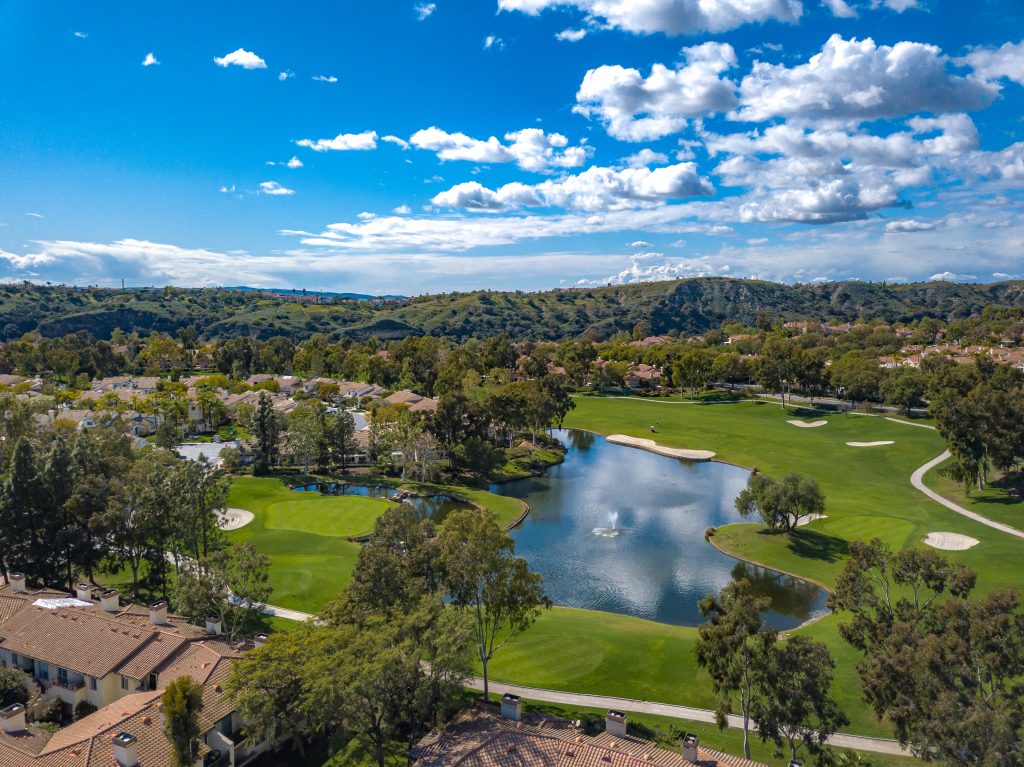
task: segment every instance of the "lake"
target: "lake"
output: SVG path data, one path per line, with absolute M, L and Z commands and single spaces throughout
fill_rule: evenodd
M 607 442 L 602 436 L 576 430 L 557 430 L 553 434 L 568 447 L 564 463 L 550 468 L 545 475 L 492 486 L 492 492 L 526 500 L 532 511 L 512 532 L 517 552 L 544 576 L 544 588 L 555 604 L 625 614 L 675 625 L 696 626 L 703 621 L 696 602 L 734 580 L 746 577 L 760 593 L 772 598 L 772 608 L 764 617 L 776 629 L 787 630 L 824 613 L 827 592 L 814 584 L 736 560 L 704 541 L 705 528 L 743 521 L 734 506 L 735 498 L 747 483 L 748 470 L 716 462 L 689 462 Z

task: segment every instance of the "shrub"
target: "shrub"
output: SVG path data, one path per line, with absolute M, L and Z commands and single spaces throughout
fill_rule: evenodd
M 0 673 L 0 709 L 16 703 L 26 704 L 28 700 L 28 691 L 22 674 L 15 669 L 1 668 Z
M 78 721 L 94 713 L 98 710 L 96 706 L 85 700 L 78 702 L 74 709 L 73 716 L 74 721 Z
M 59 725 L 63 717 L 63 704 L 59 699 L 48 697 L 40 697 L 34 703 L 31 710 L 31 717 L 34 722 L 50 722 Z

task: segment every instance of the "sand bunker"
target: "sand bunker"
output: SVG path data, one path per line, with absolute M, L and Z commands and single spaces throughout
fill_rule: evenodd
M 797 522 L 797 527 L 804 526 L 809 524 L 819 519 L 827 518 L 827 515 L 823 514 L 811 514 Z
M 231 531 L 239 529 L 253 521 L 254 517 L 253 512 L 238 508 L 227 508 L 220 516 L 218 524 L 218 528 L 223 531 Z
M 704 450 L 696 450 L 664 447 L 657 444 L 654 440 L 616 434 L 606 437 L 609 443 L 624 445 L 644 449 L 665 456 L 697 461 L 709 460 L 715 456 L 715 452 Z
M 894 441 L 875 441 L 871 442 L 847 442 L 846 445 L 853 447 L 872 447 L 889 445 L 894 444 Z
M 827 421 L 823 420 L 819 420 L 811 422 L 807 422 L 794 419 L 786 421 L 790 424 L 802 428 L 815 428 L 827 425 Z
M 931 532 L 923 539 L 925 544 L 937 549 L 953 551 L 960 551 L 968 549 L 978 544 L 978 540 L 969 536 L 948 532 Z

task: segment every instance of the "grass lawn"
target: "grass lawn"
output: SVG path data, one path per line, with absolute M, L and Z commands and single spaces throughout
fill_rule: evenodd
M 917 545 L 929 531 L 959 532 L 978 538 L 982 543 L 969 551 L 947 553 L 979 572 L 979 591 L 1024 586 L 1024 574 L 1012 564 L 1024 551 L 1023 542 L 962 517 L 930 501 L 908 483 L 913 471 L 945 449 L 939 435 L 929 430 L 860 415 L 808 415 L 804 420 L 827 420 L 822 428 L 799 428 L 786 422 L 800 415 L 799 409 L 783 410 L 778 404 L 751 402 L 712 405 L 671 404 L 679 400 L 642 400 L 580 397 L 566 421 L 566 426 L 654 439 L 666 446 L 714 450 L 720 459 L 778 475 L 794 469 L 818 479 L 827 498 L 827 516 L 790 536 L 769 534 L 762 524 L 742 524 L 718 529 L 715 544 L 736 556 L 832 585 L 845 562 L 849 542 L 879 536 L 896 548 Z M 555 608 L 520 638 L 505 646 L 492 661 L 492 678 L 519 684 L 711 707 L 714 703 L 707 678 L 695 666 L 692 649 L 696 630 L 596 612 Z M 830 616 L 800 630 L 828 644 L 837 663 L 835 694 L 852 721 L 847 731 L 891 737 L 891 730 L 876 721 L 862 701 L 856 670 L 857 655 L 838 637 L 838 618 Z M 894 445 L 856 448 L 845 443 L 892 440 Z
M 1024 529 L 1024 499 L 1012 495 L 1003 481 L 997 479 L 983 490 L 972 489 L 969 495 L 964 490 L 963 485 L 952 480 L 940 473 L 941 465 L 929 471 L 925 478 L 926 485 L 965 508 L 994 520 L 1022 529 Z
M 279 478 L 242 476 L 233 480 L 227 505 L 252 511 L 254 519 L 249 525 L 227 534 L 230 542 L 252 542 L 260 552 L 271 558 L 270 580 L 274 590 L 271 600 L 274 605 L 315 613 L 346 587 L 359 552 L 359 545 L 346 539 L 371 532 L 376 518 L 392 505 L 391 501 L 351 495 L 333 496 L 310 492 L 295 492 Z M 350 478 L 355 483 L 375 484 L 385 482 L 418 492 L 456 495 L 491 510 L 503 526 L 511 525 L 522 513 L 523 505 L 517 500 L 462 486 L 426 485 L 361 475 Z

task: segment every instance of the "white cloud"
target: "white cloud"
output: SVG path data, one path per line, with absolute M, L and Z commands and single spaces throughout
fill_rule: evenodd
M 585 13 L 587 17 L 608 26 L 639 34 L 665 33 L 671 35 L 685 35 L 706 32 L 723 32 L 745 24 L 775 20 L 783 22 L 796 22 L 802 14 L 802 3 L 798 0 L 646 0 L 642 3 L 635 0 L 498 0 L 499 10 L 517 11 L 537 16 L 544 9 L 560 7 L 573 7 Z
M 583 39 L 587 34 L 587 29 L 578 29 L 568 28 L 556 33 L 555 38 L 560 41 L 569 42 L 577 42 Z
M 842 18 L 853 18 L 857 16 L 856 10 L 849 5 L 845 0 L 822 0 L 822 4 L 826 6 L 831 11 L 834 16 Z
M 254 53 L 243 49 L 238 47 L 238 49 L 222 57 L 215 57 L 214 60 L 217 65 L 225 68 L 233 65 L 249 70 L 266 68 L 266 62 Z
M 410 148 L 410 143 L 401 138 L 393 135 L 386 135 L 381 137 L 381 141 L 394 144 L 400 147 L 401 149 L 406 150 Z
M 416 14 L 419 21 L 423 21 L 433 14 L 436 9 L 436 4 L 431 2 L 426 2 L 424 3 L 419 3 L 414 6 L 414 11 Z
M 76 38 L 83 39 L 85 39 L 89 37 L 88 33 L 81 31 L 76 31 L 72 33 Z
M 997 80 L 1001 78 L 1006 78 L 1024 85 L 1024 41 L 1017 43 L 1006 43 L 998 49 L 982 48 L 976 49 L 957 62 L 971 66 L 977 75 L 986 80 Z
M 338 77 L 331 75 L 317 75 L 310 78 L 314 81 L 321 82 L 333 84 L 338 82 Z
M 27 212 L 23 215 L 30 217 L 40 219 L 44 218 L 43 214 L 40 214 L 36 212 Z
M 740 85 L 740 106 L 734 115 L 736 119 L 759 122 L 777 117 L 870 120 L 925 112 L 940 113 L 973 110 L 988 106 L 997 94 L 997 88 L 972 77 L 963 77 L 949 72 L 946 58 L 937 46 L 913 42 L 899 42 L 892 46 L 875 44 L 871 38 L 847 40 L 835 33 L 824 45 L 821 52 L 812 56 L 807 63 L 793 67 L 757 61 Z
M 280 71 L 278 75 L 278 80 L 282 82 L 294 78 L 295 76 L 294 72 L 290 70 Z
M 918 0 L 872 0 L 872 7 L 883 6 L 898 13 L 902 13 L 906 10 L 920 8 L 920 4 Z
M 374 131 L 365 131 L 357 134 L 338 134 L 334 139 L 303 139 L 296 141 L 297 145 L 310 148 L 317 152 L 336 151 L 364 151 L 377 149 L 378 134 Z
M 933 222 L 929 222 L 912 219 L 903 219 L 888 222 L 885 227 L 885 233 L 908 233 L 934 230 L 936 226 Z
M 484 38 L 483 45 L 483 49 L 488 50 L 492 49 L 499 50 L 505 48 L 505 43 L 501 38 L 494 35 L 489 35 Z
M 287 161 L 278 161 L 280 162 L 270 161 L 264 163 L 269 166 L 279 166 L 294 169 L 304 167 L 304 163 L 296 156 L 294 156 Z
M 265 181 L 260 183 L 260 193 L 273 196 L 289 196 L 295 194 L 294 190 L 284 187 L 275 181 Z
M 227 194 L 228 193 L 232 193 L 236 192 L 236 187 L 233 183 L 230 187 L 223 185 L 219 188 L 219 192 Z
M 541 172 L 556 168 L 572 168 L 582 166 L 590 154 L 589 146 L 568 146 L 568 140 L 564 135 L 556 133 L 548 134 L 538 128 L 528 128 L 504 134 L 505 144 L 493 135 L 486 140 L 475 139 L 463 133 L 450 133 L 434 126 L 419 131 L 410 137 L 409 142 L 414 147 L 435 152 L 438 158 L 443 161 L 461 160 L 479 163 L 515 163 L 522 169 L 535 172 Z
M 644 240 L 637 240 L 626 244 L 629 248 L 647 248 L 651 247 L 651 243 Z
M 160 64 L 160 62 L 155 56 L 153 52 L 148 52 L 145 56 L 141 63 L 143 67 L 147 67 Z
M 654 64 L 646 79 L 638 70 L 615 65 L 604 65 L 586 72 L 576 95 L 577 105 L 573 110 L 587 117 L 596 117 L 604 123 L 609 134 L 619 140 L 636 141 L 656 139 L 681 130 L 687 124 L 687 119 L 730 110 L 736 106 L 735 83 L 720 76 L 736 65 L 735 51 L 730 44 L 710 42 L 682 50 L 685 63 L 673 70 L 661 64 Z
M 623 157 L 621 163 L 629 167 L 646 167 L 652 165 L 660 165 L 667 164 L 669 160 L 668 156 L 660 152 L 657 152 L 649 148 L 644 148 L 633 154 L 625 157 Z
M 979 279 L 975 275 L 954 273 L 949 271 L 944 271 L 944 272 L 933 274 L 927 279 L 930 281 L 971 281 Z
M 412 209 L 407 204 L 403 204 L 393 209 L 393 213 L 400 215 L 408 215 L 412 213 Z
M 431 201 L 435 206 L 488 211 L 516 209 L 522 207 L 550 207 L 586 211 L 607 211 L 658 205 L 668 200 L 713 194 L 714 190 L 710 181 L 700 176 L 694 163 L 682 163 L 655 169 L 637 168 L 616 169 L 593 166 L 579 174 L 531 185 L 514 182 L 492 190 L 476 182 L 460 183 L 435 196 Z

